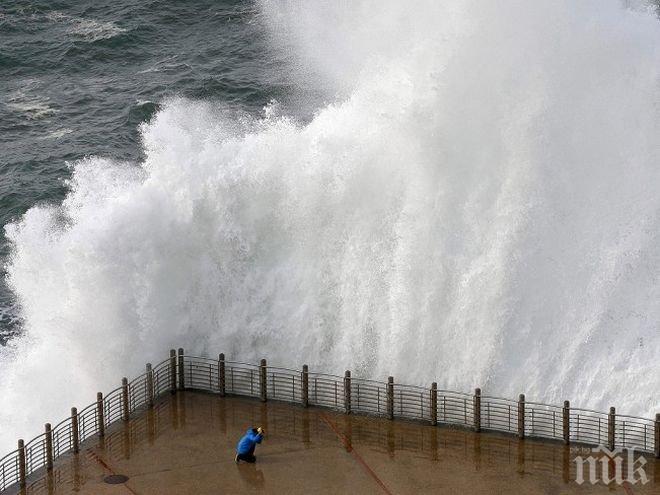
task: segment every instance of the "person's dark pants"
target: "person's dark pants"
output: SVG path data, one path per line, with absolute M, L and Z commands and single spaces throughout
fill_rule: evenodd
M 250 463 L 254 463 L 256 462 L 256 458 L 254 455 L 254 449 L 253 447 L 250 451 L 244 454 L 238 454 L 237 459 L 243 461 Z

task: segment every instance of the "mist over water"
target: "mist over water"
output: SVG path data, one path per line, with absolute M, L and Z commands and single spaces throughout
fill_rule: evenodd
M 660 24 L 654 12 L 640 5 L 626 9 L 620 1 L 480 2 L 420 2 L 414 10 L 397 2 L 348 2 L 344 7 L 266 2 L 259 5 L 274 49 L 286 54 L 293 82 L 325 96 L 310 119 L 295 119 L 274 101 L 259 118 L 248 117 L 218 102 L 171 97 L 141 132 L 144 161 L 138 165 L 95 156 L 76 162 L 63 204 L 35 206 L 5 230 L 13 246 L 7 278 L 21 305 L 25 333 L 0 350 L 0 387 L 6 407 L 0 409 L 0 450 L 9 450 L 18 436 L 31 437 L 43 423 L 65 416 L 72 405 L 81 406 L 143 369 L 145 361 L 159 362 L 171 347 L 249 361 L 265 357 L 274 365 L 302 366 L 381 379 L 391 373 L 397 381 L 468 391 L 479 385 L 487 394 L 513 397 L 524 391 L 530 400 L 558 403 L 566 399 L 578 406 L 649 416 L 660 410 L 660 50 Z

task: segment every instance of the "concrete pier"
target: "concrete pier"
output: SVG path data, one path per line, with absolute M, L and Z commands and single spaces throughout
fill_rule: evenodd
M 660 494 L 660 465 L 649 454 L 644 469 L 650 481 L 646 484 L 577 484 L 574 457 L 588 455 L 591 449 L 488 433 L 482 433 L 386 419 L 342 414 L 312 407 L 308 408 L 275 402 L 184 391 L 161 397 L 154 406 L 125 422 L 118 422 L 106 430 L 103 438 L 96 437 L 80 444 L 80 454 L 57 458 L 53 470 L 29 479 L 24 494 L 119 494 L 164 495 L 236 493 L 313 494 L 409 494 L 434 493 L 484 495 L 499 494 Z M 246 428 L 259 425 L 266 429 L 266 438 L 256 451 L 257 465 L 234 464 L 234 447 Z

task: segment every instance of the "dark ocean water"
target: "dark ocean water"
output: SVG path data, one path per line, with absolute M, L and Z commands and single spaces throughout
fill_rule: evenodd
M 93 154 L 137 163 L 141 157 L 139 125 L 151 118 L 164 100 L 172 96 L 216 100 L 242 111 L 257 115 L 270 100 L 285 101 L 293 91 L 281 73 L 282 59 L 269 50 L 257 8 L 252 2 L 203 0 L 180 2 L 131 0 L 95 1 L 4 1 L 0 7 L 0 222 L 3 226 L 19 217 L 34 204 L 58 203 L 65 195 L 70 163 Z M 17 310 L 11 294 L 2 282 L 0 286 L 0 344 L 20 328 Z M 10 250 L 2 234 L 0 241 L 0 256 L 5 260 Z

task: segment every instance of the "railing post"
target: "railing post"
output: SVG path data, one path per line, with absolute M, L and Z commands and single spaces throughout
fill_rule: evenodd
M 176 350 L 172 349 L 170 351 L 170 388 L 172 394 L 176 393 L 177 386 L 176 361 L 177 361 L 176 356 Z
M 26 487 L 26 461 L 24 441 L 23 439 L 18 439 L 18 459 L 19 463 L 18 467 L 19 483 L 20 488 L 23 489 Z
M 567 446 L 570 442 L 570 401 L 564 401 L 562 412 L 563 419 L 562 423 L 563 435 L 563 441 Z
M 146 378 L 147 396 L 147 400 L 148 408 L 153 408 L 154 402 L 154 376 L 152 367 L 151 363 L 146 363 Z
M 615 407 L 610 407 L 608 418 L 608 446 L 609 450 L 614 450 L 615 446 L 615 426 L 616 412 Z
M 392 376 L 389 375 L 387 385 L 387 414 L 389 419 L 394 419 L 394 380 Z
M 260 398 L 262 402 L 267 402 L 267 363 L 266 359 L 262 359 L 260 365 Z
M 525 395 L 520 393 L 518 404 L 518 435 L 522 440 L 525 436 Z
M 71 410 L 72 446 L 73 453 L 76 454 L 79 452 L 79 430 L 78 413 L 76 407 L 72 407 Z
M 344 399 L 345 413 L 350 415 L 351 411 L 351 372 L 346 369 L 344 379 Z
M 302 369 L 301 390 L 301 394 L 302 404 L 304 408 L 308 407 L 309 403 L 309 389 L 308 382 L 309 378 L 308 365 L 304 364 Z
M 47 471 L 51 471 L 53 468 L 53 441 L 52 428 L 50 423 L 45 423 L 45 447 L 46 467 Z
M 473 407 L 474 411 L 474 429 L 477 433 L 481 431 L 481 389 L 476 387 L 474 394 Z
M 654 447 L 655 455 L 656 458 L 660 458 L 660 413 L 657 413 L 655 417 L 655 443 Z
M 178 352 L 178 376 L 179 380 L 178 387 L 181 391 L 185 389 L 185 378 L 184 355 L 184 349 L 179 347 Z
M 218 387 L 220 396 L 224 397 L 226 393 L 226 374 L 225 361 L 225 357 L 224 353 L 220 353 L 218 360 Z
M 431 425 L 436 426 L 437 424 L 437 383 L 434 381 L 431 385 L 430 396 L 430 411 Z
M 129 417 L 129 398 L 128 381 L 125 376 L 122 380 L 121 390 L 122 408 L 122 421 L 128 421 Z
M 103 437 L 105 432 L 104 415 L 104 410 L 103 395 L 100 391 L 97 394 L 97 416 L 98 436 Z

